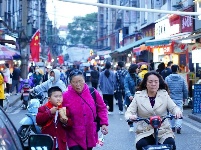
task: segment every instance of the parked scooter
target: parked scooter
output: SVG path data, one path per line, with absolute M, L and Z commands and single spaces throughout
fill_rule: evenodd
M 29 80 L 27 79 L 25 79 L 21 81 L 20 88 L 19 90 L 22 92 L 21 99 L 23 102 L 22 108 L 25 109 L 27 109 L 28 103 L 28 102 L 30 99 L 30 91 L 28 91 L 32 88 L 31 87 L 29 83 Z
M 36 134 L 40 134 L 41 132 L 41 130 L 39 126 L 37 126 L 36 121 L 36 117 L 38 110 L 38 109 L 42 104 L 43 100 L 44 102 L 46 98 L 44 95 L 41 99 L 37 97 L 39 96 L 37 95 L 33 97 L 36 97 L 30 100 L 27 108 L 28 112 L 27 114 L 26 112 L 26 115 L 20 122 L 21 125 L 19 129 L 18 128 L 18 133 L 23 143 L 24 142 L 29 138 L 29 137 L 32 131 L 33 132 Z

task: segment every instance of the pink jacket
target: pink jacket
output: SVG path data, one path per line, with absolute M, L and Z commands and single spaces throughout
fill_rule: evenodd
M 87 85 L 85 84 L 82 92 L 79 97 L 77 92 L 71 87 L 73 86 L 68 86 L 68 91 L 66 91 L 63 95 L 63 106 L 66 106 L 70 113 L 70 117 L 72 121 L 73 125 L 71 129 L 67 129 L 67 141 L 68 147 L 76 146 L 77 145 L 81 146 L 84 150 L 87 150 L 87 148 L 91 148 L 96 146 L 97 138 L 98 140 L 98 135 L 96 131 L 96 122 L 94 122 L 94 119 L 96 115 L 96 106 L 97 108 L 97 114 L 100 118 L 100 124 L 103 125 L 108 125 L 108 120 L 107 109 L 105 104 L 102 98 L 98 92 L 99 91 L 95 90 L 96 98 L 96 105 L 90 93 L 90 91 Z

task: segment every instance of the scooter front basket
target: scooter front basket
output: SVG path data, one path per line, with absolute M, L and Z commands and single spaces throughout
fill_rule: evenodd
M 173 146 L 168 144 L 164 144 L 160 145 L 149 145 L 141 149 L 146 150 L 172 150 L 173 148 Z

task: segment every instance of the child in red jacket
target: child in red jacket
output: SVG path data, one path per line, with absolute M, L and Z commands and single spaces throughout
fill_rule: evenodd
M 63 101 L 62 91 L 59 87 L 55 86 L 57 87 L 51 87 L 48 91 L 48 102 L 44 105 L 40 107 L 39 106 L 38 112 L 36 117 L 36 121 L 38 125 L 42 127 L 41 130 L 43 134 L 49 134 L 54 140 L 54 150 L 66 150 L 67 148 L 66 129 L 72 126 L 72 122 L 70 118 L 69 117 L 69 111 L 65 108 L 67 107 L 62 107 L 61 105 Z

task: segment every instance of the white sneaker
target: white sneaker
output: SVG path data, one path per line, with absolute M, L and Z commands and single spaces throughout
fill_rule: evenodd
M 135 130 L 135 128 L 134 127 L 130 127 L 129 130 L 129 132 L 134 132 Z
M 124 112 L 123 111 L 119 111 L 120 116 L 121 115 L 124 115 Z
M 108 110 L 108 115 L 111 115 L 112 113 L 113 112 L 109 112 Z
M 107 110 L 109 110 L 109 106 L 107 106 Z

